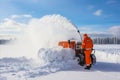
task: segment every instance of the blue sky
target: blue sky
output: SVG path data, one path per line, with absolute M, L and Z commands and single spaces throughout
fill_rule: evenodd
M 28 14 L 33 16 L 34 17 L 39 18 L 46 15 L 53 14 L 59 14 L 69 19 L 70 20 L 82 30 L 83 28 L 83 30 L 87 28 L 87 30 L 101 31 L 105 31 L 111 27 L 114 26 L 119 26 L 120 24 L 120 0 L 0 0 L 0 16 L 1 14 L 0 20 L 1 20 L 12 15 L 17 15 Z

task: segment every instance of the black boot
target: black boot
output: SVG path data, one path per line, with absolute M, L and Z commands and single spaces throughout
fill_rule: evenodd
M 90 64 L 88 67 L 87 65 L 84 69 L 90 70 L 91 66 Z
M 91 63 L 90 65 L 90 69 L 92 67 Z
M 87 65 L 84 69 L 90 70 L 90 67 L 88 66 Z

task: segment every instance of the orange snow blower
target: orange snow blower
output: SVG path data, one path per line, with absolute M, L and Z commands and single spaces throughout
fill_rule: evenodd
M 70 48 L 74 50 L 75 52 L 75 58 L 77 58 L 78 64 L 82 66 L 86 65 L 85 64 L 85 57 L 84 52 L 81 47 L 81 43 L 82 42 L 77 42 L 76 40 L 66 40 L 58 42 L 58 46 L 62 46 L 64 48 Z M 96 62 L 96 58 L 94 54 L 91 54 L 92 65 L 93 64 L 97 63 Z M 78 32 L 81 38 L 81 41 L 82 41 L 82 38 L 79 31 Z M 95 51 L 93 48 L 94 52 L 95 54 Z
M 75 51 L 75 55 L 79 55 L 77 54 L 81 53 L 81 43 L 79 42 L 74 41 L 76 40 L 67 40 L 65 41 L 60 41 L 58 44 L 58 45 L 63 47 L 64 48 L 70 48 L 74 50 Z

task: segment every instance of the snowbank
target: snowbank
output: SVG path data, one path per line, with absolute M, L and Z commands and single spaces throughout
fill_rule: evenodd
M 74 60 L 75 53 L 74 50 L 70 49 L 64 49 L 59 47 L 57 48 L 47 48 L 49 49 L 45 48 L 40 49 L 38 54 L 40 61 L 41 64 L 39 64 L 42 65 L 42 64 L 45 65 L 51 65 L 49 66 L 59 68 L 62 69 L 60 68 L 65 69 L 71 68 L 77 64 L 77 62 L 78 61 Z
M 115 63 L 120 63 L 120 54 L 112 54 L 100 51 L 96 51 L 96 53 L 95 54 L 98 62 L 102 62 Z
M 23 57 L 24 58 L 4 58 L 0 59 L 0 67 L 1 71 L 0 72 L 1 74 L 5 74 L 9 72 L 9 73 L 13 73 L 12 77 L 13 76 L 17 74 L 15 73 L 20 74 L 18 73 L 22 74 L 23 78 L 23 79 L 28 78 L 33 78 L 38 76 L 45 75 L 55 72 L 59 71 L 72 69 L 76 67 L 80 67 L 79 66 L 77 63 L 76 59 L 74 59 L 74 50 L 70 49 L 64 49 L 60 47 L 56 47 L 58 48 L 41 48 L 38 53 L 39 58 L 36 62 L 31 60 L 29 60 Z M 1 77 L 0 75 L 0 79 L 3 79 L 7 77 Z

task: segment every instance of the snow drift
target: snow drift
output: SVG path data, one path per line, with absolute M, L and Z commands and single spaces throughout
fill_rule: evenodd
M 74 65 L 74 66 L 78 63 L 77 62 L 74 58 L 74 50 L 70 49 L 56 48 L 47 48 L 49 49 L 45 48 L 46 49 L 43 48 L 39 50 L 39 54 L 38 54 L 40 61 L 40 65 L 48 65 L 55 68 L 60 69 L 66 69 L 74 67 L 72 66 Z

